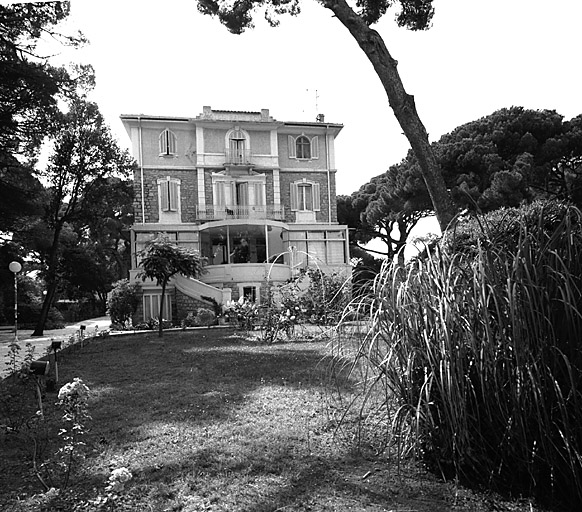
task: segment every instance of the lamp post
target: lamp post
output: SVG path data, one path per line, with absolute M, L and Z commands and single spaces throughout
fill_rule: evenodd
M 18 299 L 17 274 L 22 270 L 22 265 L 16 261 L 12 261 L 9 265 L 9 270 L 14 273 L 14 315 L 15 337 L 14 341 L 18 344 L 18 304 Z

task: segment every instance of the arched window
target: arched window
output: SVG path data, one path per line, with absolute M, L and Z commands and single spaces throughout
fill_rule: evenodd
M 234 129 L 227 133 L 227 159 L 228 163 L 241 165 L 249 163 L 250 159 L 249 140 L 248 134 L 243 130 L 237 127 Z
M 177 142 L 176 141 L 176 135 L 168 129 L 166 129 L 159 135 L 159 148 L 161 156 L 172 156 L 176 155 Z
M 296 157 L 299 159 L 311 159 L 311 143 L 309 139 L 305 136 L 298 136 L 295 143 L 296 145 Z

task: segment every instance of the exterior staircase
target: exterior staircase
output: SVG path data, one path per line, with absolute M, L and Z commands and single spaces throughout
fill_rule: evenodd
M 193 278 L 187 278 L 180 274 L 172 277 L 172 281 L 177 290 L 185 295 L 198 300 L 204 300 L 202 297 L 215 299 L 218 304 L 226 304 L 227 301 L 231 300 L 231 288 L 226 288 L 220 289 Z

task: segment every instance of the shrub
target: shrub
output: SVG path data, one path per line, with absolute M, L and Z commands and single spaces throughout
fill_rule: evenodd
M 438 251 L 407 269 L 386 266 L 377 280 L 372 311 L 372 327 L 356 355 L 363 371 L 373 370 L 376 376 L 361 381 L 382 384 L 381 389 L 363 389 L 368 397 L 381 390 L 381 406 L 390 437 L 402 453 L 415 452 L 447 476 L 455 476 L 465 483 L 484 484 L 517 494 L 524 493 L 563 502 L 578 510 L 582 505 L 582 431 L 582 352 L 578 341 L 582 328 L 582 214 L 575 208 L 552 205 L 538 208 L 536 220 L 529 207 L 516 213 L 508 233 L 496 234 L 502 242 L 484 249 L 480 238 L 492 238 L 490 233 L 472 237 L 478 242 L 462 252 Z
M 211 310 L 206 308 L 199 308 L 195 318 L 197 326 L 208 326 L 212 325 L 216 323 L 216 317 L 215 313 Z
M 259 318 L 259 306 L 254 302 L 241 297 L 238 301 L 227 301 L 225 308 L 225 315 L 239 330 L 252 331 L 258 326 Z
M 190 327 L 194 327 L 197 325 L 196 322 L 196 318 L 197 310 L 193 310 L 195 311 L 188 312 L 188 313 L 186 317 L 182 319 L 181 323 L 181 327 L 184 328 Z
M 140 288 L 138 284 L 129 282 L 129 280 L 125 279 L 116 282 L 110 294 L 108 301 L 108 312 L 111 318 L 112 323 L 126 325 L 135 313 L 139 304 L 140 298 Z
M 349 280 L 337 273 L 326 274 L 315 268 L 302 269 L 290 286 L 281 287 L 280 291 L 282 298 L 282 307 L 283 311 L 290 310 L 300 315 L 301 319 L 320 325 L 336 325 L 340 321 L 349 302 Z
M 205 308 L 199 308 L 188 313 L 188 315 L 181 322 L 181 328 L 191 327 L 206 326 L 214 325 L 216 322 L 216 316 L 214 312 L 209 309 Z
M 150 318 L 150 319 L 146 324 L 148 329 L 153 330 L 158 330 L 160 326 L 159 323 L 159 319 L 157 318 Z M 162 319 L 162 322 L 161 329 L 169 329 L 173 327 L 173 325 L 171 321 Z
M 39 319 L 42 307 L 42 304 L 33 303 L 31 304 L 27 304 L 19 305 L 18 316 L 18 322 L 19 328 L 34 328 Z M 65 326 L 64 318 L 61 312 L 55 307 L 50 307 L 44 328 L 47 330 L 60 329 Z
M 557 201 L 545 201 L 539 200 L 519 208 L 505 207 L 493 211 L 485 215 L 470 216 L 461 218 L 454 231 L 449 234 L 450 250 L 455 253 L 463 253 L 469 255 L 476 255 L 479 249 L 485 250 L 494 249 L 499 250 L 503 248 L 513 251 L 522 236 L 524 227 L 529 233 L 533 230 L 541 230 L 547 233 L 553 232 L 562 222 L 566 216 L 571 216 L 570 222 L 576 222 L 576 212 L 565 203 Z

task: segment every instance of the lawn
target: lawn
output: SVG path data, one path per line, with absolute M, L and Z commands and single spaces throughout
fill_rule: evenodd
M 326 341 L 265 345 L 249 341 L 224 328 L 167 332 L 161 340 L 155 333 L 118 337 L 96 338 L 82 349 L 64 355 L 59 363 L 60 384 L 79 376 L 91 390 L 89 405 L 91 417 L 86 436 L 85 457 L 71 476 L 68 488 L 57 494 L 46 494 L 32 470 L 32 429 L 23 424 L 18 431 L 3 430 L 0 434 L 0 509 L 4 511 L 61 510 L 207 511 L 284 512 L 299 511 L 407 511 L 492 510 L 533 511 L 528 502 L 506 501 L 489 494 L 482 494 L 441 482 L 414 463 L 404 465 L 397 471 L 395 462 L 355 449 L 348 417 L 344 428 L 338 430 L 338 388 L 343 398 L 350 397 L 350 387 L 330 385 L 328 347 Z M 57 392 L 45 392 L 45 429 L 52 444 L 43 445 L 40 433 L 37 440 L 45 457 L 54 451 Z M 107 480 L 112 470 L 125 467 L 134 475 L 122 490 L 105 500 Z M 29 386 L 24 396 L 25 408 L 35 408 L 34 389 Z M 53 470 L 54 484 L 60 481 L 59 471 Z

